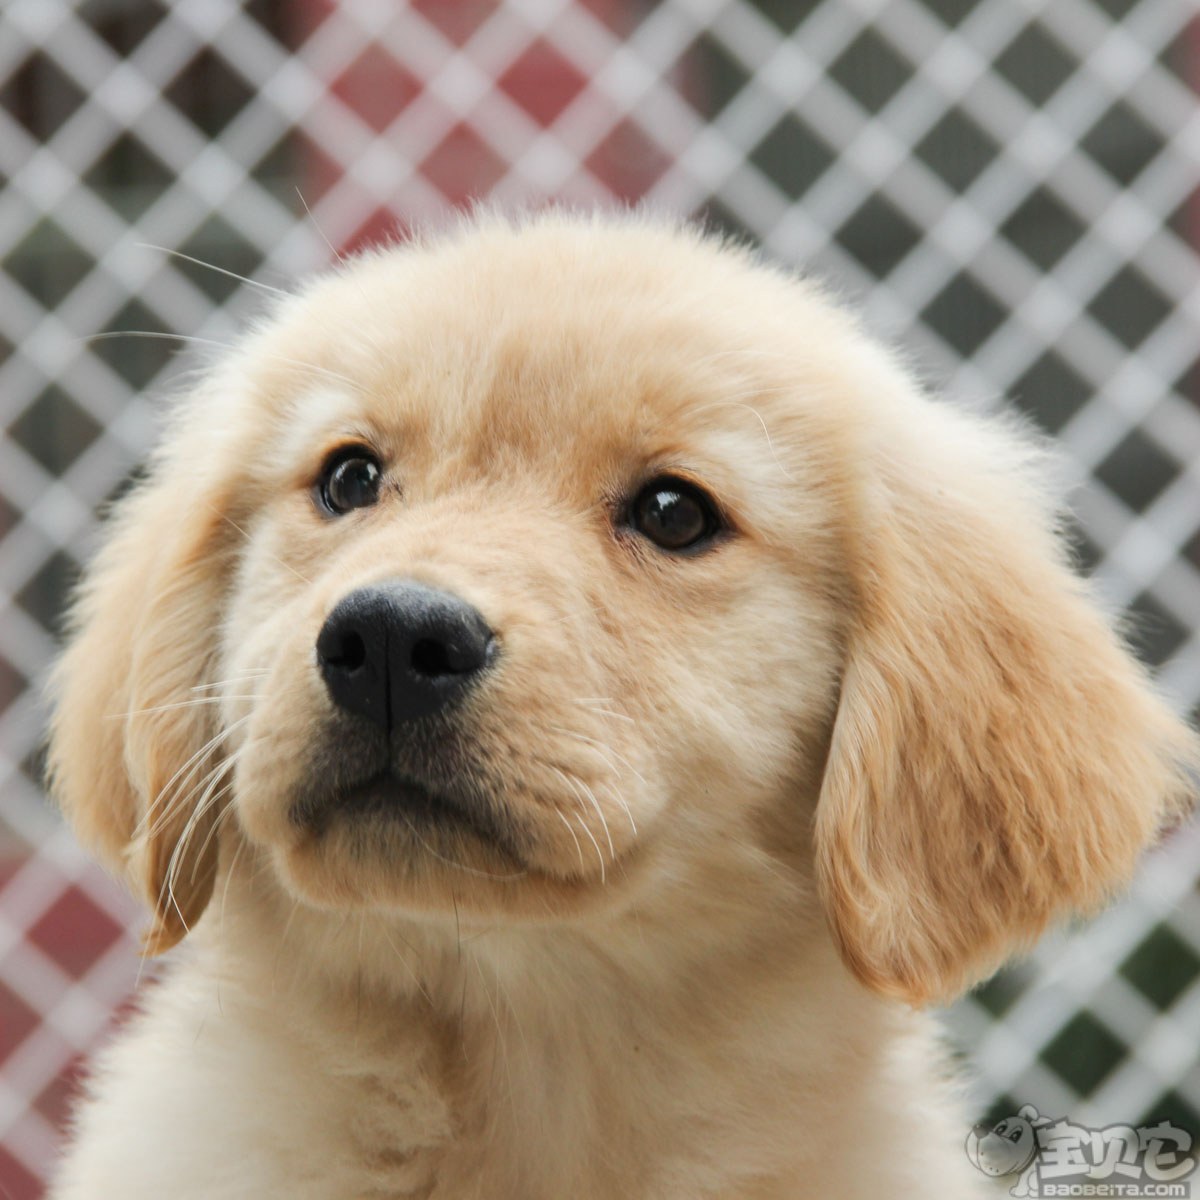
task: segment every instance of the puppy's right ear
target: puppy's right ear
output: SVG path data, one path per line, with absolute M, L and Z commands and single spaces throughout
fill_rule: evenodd
M 210 897 L 216 872 L 215 803 L 197 807 L 203 796 L 213 797 L 221 782 L 220 731 L 198 685 L 211 677 L 228 558 L 233 551 L 221 485 L 200 475 L 196 464 L 163 457 L 147 481 L 119 505 L 102 548 L 83 581 L 69 616 L 67 645 L 50 683 L 55 702 L 49 745 L 49 775 L 52 792 L 84 841 L 148 903 L 156 918 L 144 941 L 147 952 L 156 953 L 176 943 L 201 913 Z

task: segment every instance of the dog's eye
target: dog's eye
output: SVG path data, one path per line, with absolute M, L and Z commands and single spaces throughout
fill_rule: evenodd
M 325 463 L 315 489 L 316 496 L 321 506 L 331 514 L 342 515 L 354 509 L 367 507 L 377 503 L 382 476 L 379 462 L 370 451 L 360 445 L 340 448 Z
M 721 528 L 721 522 L 712 499 L 694 485 L 675 478 L 665 476 L 653 480 L 644 486 L 635 498 L 630 510 L 629 522 L 633 528 L 662 549 L 676 551 L 692 548 L 712 538 Z

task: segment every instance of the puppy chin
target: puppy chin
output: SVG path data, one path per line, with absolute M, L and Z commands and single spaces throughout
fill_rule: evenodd
M 486 913 L 506 911 L 519 904 L 521 888 L 529 879 L 529 870 L 509 851 L 467 825 L 449 825 L 439 821 L 419 824 L 410 817 L 401 819 L 377 809 L 378 800 L 372 796 L 364 810 L 326 819 L 319 831 L 310 831 L 288 846 L 275 848 L 275 865 L 287 889 L 314 907 L 341 909 L 400 909 L 412 914 L 452 914 L 459 906 Z M 391 803 L 394 795 L 390 790 L 383 803 Z
M 523 866 L 510 853 L 472 832 L 441 833 L 396 827 L 395 823 L 345 823 L 329 827 L 320 837 L 307 837 L 285 847 L 275 847 L 272 854 L 276 874 L 291 896 L 315 908 L 338 911 L 378 911 L 413 916 L 447 917 L 519 924 L 553 924 L 624 911 L 640 891 L 639 884 L 649 877 L 644 856 L 634 855 L 604 879 L 558 876 L 536 867 Z
M 587 859 L 552 826 L 540 830 L 533 798 L 506 796 L 469 775 L 436 780 L 390 763 L 376 754 L 357 754 L 349 764 L 343 754 L 337 772 L 305 773 L 300 781 L 281 788 L 277 774 L 248 761 L 240 765 L 235 785 L 240 826 L 251 842 L 268 851 L 280 883 L 292 897 L 320 910 L 397 910 L 406 914 L 556 922 L 626 907 L 648 875 L 643 845 L 635 844 L 613 862 Z M 314 757 L 330 766 L 328 749 Z

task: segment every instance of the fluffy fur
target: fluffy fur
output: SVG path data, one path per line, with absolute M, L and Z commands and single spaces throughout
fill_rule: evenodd
M 745 1200 L 970 1197 L 986 1185 L 962 1149 L 969 1122 L 953 1103 L 923 1004 L 950 999 L 1065 912 L 1092 910 L 1127 879 L 1141 850 L 1182 804 L 1195 747 L 1065 564 L 1036 451 L 1006 423 L 963 414 L 931 399 L 821 291 L 695 233 L 647 221 L 546 216 L 518 224 L 486 218 L 438 240 L 369 254 L 287 300 L 217 366 L 181 407 L 144 483 L 121 504 L 74 608 L 73 633 L 59 670 L 51 752 L 53 788 L 82 837 L 147 900 L 151 953 L 182 943 L 136 1017 L 98 1064 L 55 1190 L 56 1200 L 264 1197 L 461 1200 Z M 396 577 L 452 591 L 480 609 L 500 640 L 502 655 L 426 756 L 429 778 L 467 781 L 505 840 L 404 821 L 346 818 L 314 834 L 291 819 L 299 796 L 335 790 L 354 766 L 356 735 L 321 684 L 313 648 L 326 614 L 353 588 Z M 717 500 L 731 531 L 698 554 L 667 554 L 627 526 L 629 497 L 663 472 L 694 480 Z M 372 446 L 387 472 L 379 504 L 333 519 L 317 512 L 311 489 L 331 448 L 350 441 Z

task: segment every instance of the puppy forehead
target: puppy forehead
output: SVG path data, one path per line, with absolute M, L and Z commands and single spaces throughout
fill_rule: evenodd
M 310 453 L 314 443 L 357 435 L 395 445 L 407 456 L 474 458 L 479 466 L 552 461 L 560 468 L 566 452 L 578 469 L 621 470 L 634 458 L 665 464 L 730 466 L 768 476 L 779 474 L 780 461 L 771 440 L 789 391 L 794 391 L 795 334 L 779 337 L 781 281 L 730 254 L 676 233 L 636 230 L 641 239 L 587 230 L 554 241 L 527 230 L 498 240 L 481 234 L 449 248 L 392 250 L 356 264 L 343 275 L 318 286 L 276 332 L 280 358 L 301 358 L 346 377 L 344 386 L 323 376 L 289 392 L 282 416 L 285 442 L 295 453 Z

